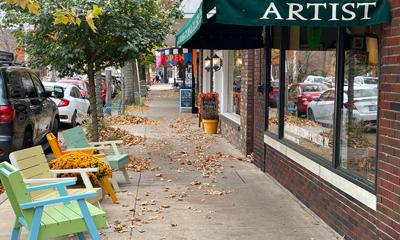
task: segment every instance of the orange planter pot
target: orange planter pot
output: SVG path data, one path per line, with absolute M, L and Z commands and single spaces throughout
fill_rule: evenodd
M 211 120 L 203 119 L 202 121 L 202 125 L 203 123 L 205 133 L 210 134 L 216 134 L 218 129 L 218 120 Z

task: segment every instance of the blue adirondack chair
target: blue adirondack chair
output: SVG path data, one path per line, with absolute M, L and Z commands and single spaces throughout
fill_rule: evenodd
M 18 240 L 20 236 L 20 232 L 22 227 L 26 228 L 29 232 L 29 240 L 39 240 L 64 236 L 77 233 L 79 240 L 85 240 L 84 232 L 88 231 L 94 240 L 101 240 L 100 236 L 97 230 L 99 228 L 104 228 L 107 226 L 105 212 L 86 202 L 85 199 L 97 196 L 95 192 L 91 192 L 73 195 L 67 195 L 66 186 L 70 186 L 75 184 L 75 180 L 68 180 L 49 184 L 33 186 L 26 186 L 20 173 L 15 167 L 6 162 L 0 164 L 0 179 L 5 189 L 14 212 L 16 216 L 16 220 L 12 231 L 11 240 Z M 58 197 L 33 202 L 30 193 L 47 189 L 54 188 L 58 190 L 60 196 Z

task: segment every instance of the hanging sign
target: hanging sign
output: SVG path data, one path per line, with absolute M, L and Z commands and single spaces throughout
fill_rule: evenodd
M 303 0 L 288 0 L 284 1 L 270 0 L 254 0 L 250 1 L 236 0 L 216 0 L 217 18 L 217 23 L 254 26 L 274 25 L 289 26 L 317 26 L 322 27 L 357 26 L 378 24 L 389 22 L 391 18 L 391 8 L 389 0 L 312 0 L 305 1 Z

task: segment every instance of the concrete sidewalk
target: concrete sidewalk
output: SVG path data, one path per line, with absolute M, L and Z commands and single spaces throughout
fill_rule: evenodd
M 102 208 L 107 212 L 110 228 L 102 232 L 104 239 L 127 239 L 156 240 L 160 239 L 177 240 L 210 240 L 242 239 L 254 240 L 299 239 L 303 240 L 320 239 L 341 239 L 335 232 L 303 206 L 289 193 L 268 176 L 263 173 L 252 164 L 238 159 L 246 160 L 244 156 L 220 136 L 206 136 L 198 129 L 196 117 L 190 114 L 179 114 L 177 93 L 172 90 L 155 91 L 166 87 L 156 87 L 150 93 L 148 104 L 151 110 L 144 113 L 137 113 L 159 121 L 159 125 L 120 126 L 136 135 L 141 134 L 146 137 L 146 145 L 128 147 L 124 150 L 135 156 L 151 159 L 151 171 L 140 173 L 130 173 L 132 184 L 124 184 L 122 175 L 116 173 L 121 183 L 123 192 L 117 194 L 121 204 L 113 205 L 107 196 L 102 203 Z M 9 239 L 12 222 L 0 221 L 0 239 Z M 6 202 L 0 206 L 0 215 L 4 219 L 13 219 L 10 205 Z

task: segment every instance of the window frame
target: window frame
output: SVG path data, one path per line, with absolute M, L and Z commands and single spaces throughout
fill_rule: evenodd
M 282 69 L 285 69 L 286 59 L 286 51 L 288 47 L 289 41 L 288 35 L 289 27 L 283 26 L 279 28 L 280 45 L 279 84 L 279 91 L 278 118 L 278 134 L 269 131 L 269 111 L 270 107 L 269 96 L 269 89 L 272 87 L 271 80 L 272 45 L 273 33 L 272 27 L 264 27 L 264 47 L 265 67 L 264 100 L 265 108 L 264 134 L 278 141 L 333 172 L 366 190 L 376 195 L 377 187 L 377 165 L 375 168 L 375 182 L 373 183 L 366 178 L 353 171 L 341 168 L 340 163 L 341 145 L 340 145 L 342 122 L 342 108 L 344 95 L 345 67 L 345 28 L 337 28 L 336 53 L 335 95 L 335 99 L 333 131 L 334 135 L 333 142 L 332 158 L 330 162 L 317 154 L 307 150 L 285 138 L 284 133 L 285 125 L 284 121 L 285 117 L 286 93 L 289 89 L 285 84 L 286 74 Z M 380 85 L 378 82 L 378 103 L 377 126 L 379 126 L 380 108 L 379 109 L 380 93 Z M 378 48 L 381 49 L 381 40 L 378 36 Z M 378 131 L 376 134 L 376 146 L 378 146 Z M 376 148 L 376 159 L 378 159 L 378 148 Z M 379 55 L 382 53 L 379 50 Z

